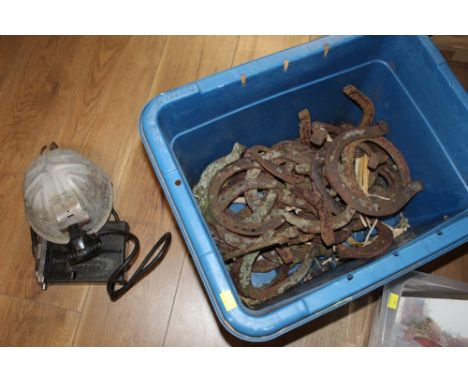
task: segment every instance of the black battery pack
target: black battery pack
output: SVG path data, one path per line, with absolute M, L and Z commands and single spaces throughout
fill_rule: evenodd
M 73 265 L 70 265 L 68 260 L 71 255 L 69 246 L 47 242 L 46 254 L 44 263 L 43 280 L 44 284 L 73 283 L 106 283 L 117 268 L 124 262 L 126 255 L 126 240 L 124 236 L 116 234 L 117 235 L 106 235 L 101 237 L 102 246 L 99 255 L 85 262 Z M 121 221 L 110 221 L 105 224 L 99 232 L 114 230 L 118 230 L 128 232 L 129 228 L 127 222 Z M 124 283 L 124 275 L 121 275 L 117 282 Z

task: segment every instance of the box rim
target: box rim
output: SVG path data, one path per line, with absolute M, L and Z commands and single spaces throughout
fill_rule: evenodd
M 219 257 L 216 250 L 211 244 L 210 235 L 203 222 L 198 222 L 197 233 L 203 232 L 203 240 L 208 241 L 208 248 L 202 253 L 197 252 L 197 243 L 202 238 L 193 235 L 193 227 L 186 223 L 203 218 L 190 190 L 185 181 L 177 190 L 186 210 L 187 203 L 192 211 L 197 213 L 196 218 L 187 219 L 185 211 L 179 211 L 173 196 L 174 186 L 170 183 L 174 177 L 185 178 L 159 128 L 157 115 L 164 106 L 175 100 L 201 92 L 208 91 L 215 80 L 223 80 L 226 84 L 238 80 L 238 75 L 253 62 L 265 64 L 260 71 L 266 70 L 273 65 L 277 66 L 285 56 L 299 58 L 321 49 L 324 43 L 334 44 L 338 42 L 351 40 L 359 37 L 343 37 L 332 36 L 323 38 L 276 53 L 238 66 L 158 95 L 145 106 L 140 118 L 139 130 L 144 145 L 159 181 L 177 221 L 216 314 L 224 327 L 232 334 L 240 339 L 255 342 L 269 341 L 363 295 L 420 266 L 468 240 L 468 235 L 462 227 L 468 225 L 468 210 L 463 211 L 456 216 L 420 236 L 417 243 L 412 242 L 360 269 L 354 270 L 353 275 L 357 275 L 365 270 L 367 274 L 380 264 L 387 258 L 398 258 L 400 263 L 397 272 L 390 275 L 382 275 L 379 281 L 365 287 L 358 286 L 357 277 L 349 280 L 345 275 L 296 299 L 289 304 L 272 311 L 263 316 L 250 315 L 241 302 L 231 280 L 226 280 L 225 273 L 219 269 Z M 445 61 L 428 37 L 417 37 L 439 65 Z M 238 307 L 228 311 L 220 299 L 219 294 L 227 290 L 232 292 Z M 412 253 L 405 262 L 400 260 L 406 256 L 390 256 L 395 253 L 401 254 L 419 249 L 425 254 L 417 257 Z M 330 288 L 342 290 L 331 301 L 323 291 Z M 318 304 L 316 300 L 321 298 L 335 303 Z M 442 226 L 449 233 L 442 236 L 438 234 Z M 279 313 L 284 319 L 279 325 L 276 319 Z M 294 309 L 293 317 L 284 311 Z M 219 278 L 215 278 L 206 273 L 214 273 Z M 349 285 L 354 283 L 354 289 L 349 289 Z M 447 71 L 443 71 L 442 75 L 447 77 Z M 347 288 L 338 288 L 344 284 Z M 451 89 L 460 92 L 456 87 Z

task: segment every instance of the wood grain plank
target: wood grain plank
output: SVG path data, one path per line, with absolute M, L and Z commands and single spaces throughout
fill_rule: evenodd
M 163 343 L 175 296 L 186 249 L 170 209 L 139 139 L 135 139 L 122 179 L 115 204 L 121 216 L 130 222 L 132 230 L 140 238 L 143 250 L 140 257 L 144 255 L 148 248 L 166 231 L 171 231 L 173 235 L 173 242 L 167 258 L 147 277 L 118 302 L 112 304 L 102 288 L 92 286 L 85 308 L 75 342 L 76 345 L 158 345 Z M 150 91 L 145 94 L 151 97 L 164 90 L 181 85 L 230 66 L 237 42 L 237 37 L 170 37 L 166 46 Z
M 157 73 L 154 79 L 150 95 L 150 98 L 162 92 L 185 84 L 215 73 L 230 67 L 236 47 L 240 38 L 236 36 L 171 36 L 168 41 L 168 45 Z
M 461 281 L 468 282 L 468 243 L 463 245 L 440 257 L 422 267 L 418 270 L 423 272 L 430 273 Z
M 175 297 L 175 303 L 164 346 L 216 346 L 243 345 L 244 343 L 231 335 L 222 327 L 215 313 L 212 309 L 201 280 L 198 275 L 191 258 L 186 257 L 184 263 L 177 294 Z
M 121 36 L 100 38 L 93 42 L 98 46 L 91 58 L 92 70 L 85 79 L 80 96 L 76 103 L 70 116 L 69 128 L 62 130 L 60 138 L 67 142 L 67 146 L 76 147 L 80 152 L 103 168 L 112 180 L 117 194 L 123 170 L 128 162 L 128 156 L 131 150 L 133 141 L 137 135 L 138 118 L 142 108 L 147 99 L 147 95 L 166 42 L 166 37 L 129 37 Z
M 318 318 L 296 331 L 299 333 L 292 332 L 290 335 L 298 338 L 289 344 L 295 346 L 366 346 L 368 339 L 370 327 L 372 321 L 374 310 L 381 292 L 381 288 L 331 312 Z
M 238 45 L 235 58 L 233 62 L 233 66 L 241 64 L 263 56 L 271 54 L 288 48 L 308 42 L 311 38 L 308 36 L 241 36 Z
M 13 67 L 17 70 L 18 68 L 24 61 L 22 54 L 22 49 L 24 38 L 17 36 L 0 36 L 0 94 L 2 94 L 4 85 L 7 79 L 11 79 L 10 74 L 9 68 Z
M 56 138 L 58 133 L 61 129 L 62 116 L 66 114 L 63 106 L 75 78 L 71 77 L 83 64 L 77 55 L 81 40 L 61 38 L 28 39 L 25 43 L 30 49 L 25 57 L 26 64 L 24 70 L 18 71 L 13 67 L 9 68 L 8 73 L 14 80 L 14 87 L 1 93 L 2 101 L 0 112 L 2 123 L 0 130 L 0 139 L 2 139 L 2 149 L 0 153 L 0 169 L 7 169 L 11 172 L 24 172 L 31 159 L 37 155 L 44 142 Z
M 63 116 L 67 114 L 68 105 L 67 100 L 73 97 L 74 89 L 74 81 L 79 80 L 86 60 L 82 50 L 87 48 L 86 40 L 74 38 L 44 38 L 30 37 L 23 40 L 24 65 L 17 65 L 13 60 L 7 70 L 9 90 L 5 87 L 1 94 L 0 113 L 3 122 L 0 128 L 0 135 L 4 141 L 1 153 L 0 176 L 2 180 L 0 187 L 0 203 L 5 213 L 0 221 L 0 239 L 4 244 L 0 259 L 0 289 L 2 293 L 48 303 L 70 309 L 78 310 L 83 304 L 87 288 L 83 285 L 73 289 L 54 288 L 43 294 L 34 279 L 34 261 L 31 254 L 29 229 L 23 212 L 22 185 L 24 173 L 30 162 L 37 156 L 42 145 L 56 138 L 62 126 Z
M 80 314 L 75 312 L 4 295 L 0 295 L 0 346 L 70 346 L 77 326 Z
M 325 36 L 321 35 L 310 35 L 309 37 L 309 41 L 312 41 L 318 39 Z
M 139 139 L 136 128 L 140 111 L 146 101 L 158 93 L 243 62 L 309 41 L 317 36 L 237 36 L 117 37 L 21 37 L 0 37 L 0 138 L 2 142 L 0 153 L 0 244 L 0 345 L 71 345 L 75 337 L 75 345 L 155 345 L 178 346 L 182 345 L 241 346 L 248 344 L 236 339 L 222 328 L 213 312 L 166 201 Z M 24 172 L 43 144 L 55 140 L 62 146 L 79 150 L 104 169 L 113 178 L 116 207 L 142 241 L 142 256 L 160 235 L 169 229 L 173 234 L 173 243 L 168 256 L 154 272 L 118 302 L 111 304 L 103 286 L 54 286 L 42 293 L 33 278 L 34 262 L 31 255 L 29 233 L 23 210 L 22 187 Z M 359 346 L 366 345 L 369 329 L 379 290 L 330 313 L 266 345 L 277 346 Z M 468 246 L 464 245 L 420 269 L 468 282 Z
M 24 152 L 24 165 L 28 165 L 43 144 L 55 140 L 59 146 L 76 149 L 104 168 L 117 186 L 132 145 L 128 144 L 136 134 L 137 121 L 142 105 L 146 100 L 154 74 L 154 63 L 158 61 L 164 46 L 165 38 L 113 37 L 90 37 L 74 38 L 51 39 L 29 59 L 29 64 L 45 61 L 44 65 L 34 66 L 24 74 L 24 82 L 28 85 L 32 78 L 45 71 L 43 83 L 35 85 L 34 91 L 26 91 L 18 87 L 20 105 L 10 118 L 10 125 L 1 131 L 13 135 L 13 139 L 23 145 L 29 140 L 34 149 Z M 28 228 L 24 215 L 16 213 L 23 210 L 21 197 L 9 202 L 12 218 L 0 223 L 10 226 L 17 231 L 9 245 L 10 249 L 1 254 L 10 262 L 3 270 L 7 276 L 1 293 L 29 298 L 69 309 L 82 310 L 89 286 L 51 286 L 45 294 L 39 289 L 33 277 L 34 264 L 31 254 Z M 43 91 L 47 87 L 58 88 L 58 96 L 50 100 L 34 101 Z M 17 175 L 7 191 L 21 196 L 22 176 Z M 18 135 L 13 126 L 17 121 L 26 135 Z M 32 132 L 35 123 L 38 127 L 39 140 Z M 25 170 L 23 163 L 14 173 L 23 174 Z

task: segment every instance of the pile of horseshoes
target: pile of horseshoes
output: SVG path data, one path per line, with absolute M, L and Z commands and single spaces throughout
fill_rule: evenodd
M 421 181 L 411 181 L 409 168 L 401 152 L 385 137 L 389 130 L 384 120 L 374 123 L 375 109 L 371 100 L 353 85 L 347 85 L 342 92 L 362 109 L 362 116 L 358 126 L 346 123 L 338 125 L 311 120 L 309 110 L 299 112 L 299 139 L 282 141 L 270 147 L 258 145 L 248 148 L 236 143 L 230 154 L 213 162 L 205 169 L 193 191 L 203 214 L 240 294 L 247 305 L 254 306 L 266 301 L 305 281 L 327 271 L 345 258 L 364 259 L 377 257 L 386 253 L 394 239 L 393 229 L 379 220 L 399 212 L 423 187 Z M 276 275 L 267 285 L 255 286 L 252 282 L 252 274 L 275 271 Z M 367 231 L 366 241 L 360 243 L 353 238 L 353 232 Z

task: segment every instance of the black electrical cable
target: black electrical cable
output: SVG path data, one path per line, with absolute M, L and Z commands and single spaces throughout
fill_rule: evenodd
M 171 233 L 169 232 L 165 233 L 156 243 L 146 256 L 140 265 L 130 278 L 129 280 L 125 282 L 121 288 L 116 290 L 116 284 L 120 283 L 119 279 L 128 269 L 130 265 L 137 256 L 140 248 L 140 243 L 138 237 L 129 232 L 121 230 L 106 230 L 98 234 L 99 237 L 110 235 L 119 235 L 123 236 L 128 240 L 133 242 L 134 246 L 131 252 L 122 264 L 114 272 L 110 277 L 107 283 L 107 291 L 111 300 L 116 301 L 145 276 L 154 269 L 154 268 L 162 259 L 166 254 L 171 243 Z M 161 246 L 161 248 L 151 262 L 148 261 L 153 257 L 153 255 Z
M 111 213 L 114 218 L 114 221 L 119 222 L 120 220 L 119 216 L 115 209 L 113 208 L 112 207 Z

